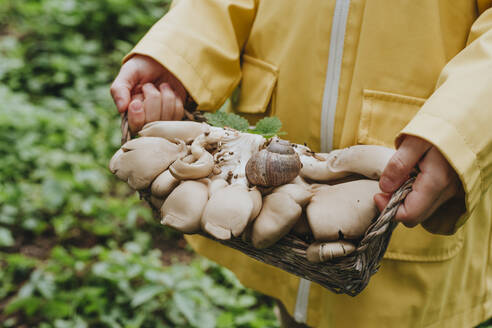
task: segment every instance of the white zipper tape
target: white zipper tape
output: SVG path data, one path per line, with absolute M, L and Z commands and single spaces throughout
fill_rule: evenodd
M 307 323 L 307 312 L 309 300 L 309 295 L 311 283 L 310 281 L 305 279 L 301 278 L 299 282 L 298 290 L 297 295 L 294 313 L 294 318 L 296 322 L 301 323 Z
M 330 44 L 328 61 L 322 107 L 321 124 L 321 152 L 328 152 L 332 150 L 333 146 L 333 136 L 335 115 L 338 98 L 338 93 L 344 44 L 345 35 L 347 20 L 350 4 L 350 0 L 337 0 L 335 6 L 330 39 Z

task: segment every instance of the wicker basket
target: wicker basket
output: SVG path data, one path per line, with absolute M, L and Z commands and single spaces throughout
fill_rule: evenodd
M 324 263 L 310 263 L 306 257 L 306 251 L 309 246 L 308 242 L 290 233 L 272 246 L 261 250 L 255 248 L 240 238 L 233 238 L 229 240 L 219 240 L 203 232 L 198 233 L 205 237 L 237 250 L 257 260 L 274 266 L 300 277 L 314 282 L 338 294 L 345 294 L 356 297 L 368 284 L 371 276 L 378 271 L 380 262 L 387 248 L 392 233 L 397 224 L 393 219 L 399 206 L 411 190 L 416 177 L 411 177 L 393 194 L 387 206 L 373 222 L 357 245 L 356 251 L 345 257 L 338 258 Z M 149 191 L 139 191 L 140 197 L 146 201 L 152 209 L 155 218 L 160 220 L 159 211 L 151 204 Z M 126 115 L 122 119 L 122 144 L 131 138 L 129 133 Z

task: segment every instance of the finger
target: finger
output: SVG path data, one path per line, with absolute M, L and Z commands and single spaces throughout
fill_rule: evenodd
M 147 83 L 143 85 L 142 89 L 144 96 L 144 100 L 143 105 L 145 113 L 145 119 L 147 123 L 159 120 L 161 115 L 161 95 L 158 89 L 151 83 Z
M 391 197 L 391 194 L 383 193 L 379 193 L 374 196 L 374 200 L 379 212 L 382 212 L 388 203 Z
M 456 192 L 452 176 L 449 172 L 453 172 L 452 169 L 436 148 L 432 148 L 427 154 L 419 166 L 422 170 L 417 177 L 413 185 L 413 189 L 407 196 L 404 202 L 399 208 L 394 220 L 400 221 L 407 226 L 412 227 L 428 218 L 433 212 L 449 199 L 453 197 Z
M 426 173 L 420 173 L 414 183 L 412 191 L 407 196 L 404 201 L 400 206 L 395 217 L 395 221 L 400 221 L 408 227 L 412 227 L 423 221 L 424 214 L 428 212 L 433 205 L 441 196 L 440 191 L 433 188 L 434 183 L 432 182 L 432 178 Z
M 111 86 L 110 92 L 119 112 L 123 112 L 126 111 L 131 100 L 131 92 L 137 81 L 136 80 L 137 76 L 136 67 L 130 63 L 126 63 L 121 67 L 120 71 Z
M 143 103 L 140 97 L 135 97 L 130 103 L 128 109 L 128 120 L 130 131 L 134 134 L 141 130 L 141 129 L 145 123 L 145 113 L 143 107 Z
M 182 120 L 184 115 L 184 107 L 182 102 L 180 98 L 178 97 L 176 97 L 175 110 L 173 118 L 173 120 Z
M 406 181 L 416 165 L 422 157 L 432 146 L 432 145 L 423 139 L 411 136 L 407 136 L 390 160 L 386 166 L 380 179 L 380 188 L 383 192 L 390 193 L 394 192 L 405 181 Z
M 164 120 L 172 120 L 174 116 L 176 101 L 176 97 L 174 93 L 170 87 L 167 83 L 162 83 L 160 86 L 162 100 L 161 115 L 161 119 Z

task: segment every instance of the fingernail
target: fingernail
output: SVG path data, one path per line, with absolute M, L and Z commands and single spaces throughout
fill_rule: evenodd
M 139 101 L 133 101 L 130 106 L 131 111 L 135 113 L 142 111 L 143 109 L 142 103 Z

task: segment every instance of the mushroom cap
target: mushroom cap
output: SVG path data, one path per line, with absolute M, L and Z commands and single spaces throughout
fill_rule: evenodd
M 170 172 L 175 178 L 180 180 L 195 179 L 199 179 L 204 178 L 208 176 L 212 173 L 214 167 L 214 163 L 213 156 L 209 153 L 205 151 L 198 159 L 193 156 L 195 155 L 188 155 L 183 158 L 177 159 L 169 168 Z
M 209 198 L 218 190 L 224 188 L 229 185 L 227 181 L 221 178 L 215 178 L 217 179 L 213 179 L 209 184 Z
M 331 241 L 338 240 L 341 232 L 346 239 L 355 239 L 361 237 L 365 232 L 376 216 L 378 212 L 373 198 L 375 194 L 380 192 L 378 181 L 370 180 L 358 180 L 331 186 L 325 185 L 315 188 L 314 195 L 306 209 L 310 227 L 316 240 L 321 241 Z
M 259 214 L 261 210 L 263 202 L 262 196 L 259 190 L 255 187 L 251 189 L 250 188 L 249 193 L 248 193 L 252 201 L 253 205 L 253 207 L 250 218 L 249 217 L 249 222 L 252 222 Z
M 301 206 L 294 201 L 295 200 L 285 193 L 272 193 L 264 198 L 263 202 L 263 206 L 256 220 L 254 221 L 252 235 L 252 240 L 253 246 L 260 249 L 268 247 L 274 244 L 289 232 L 301 215 L 302 211 Z
M 165 170 L 180 156 L 186 152 L 186 145 L 182 142 L 177 144 L 162 138 L 152 137 L 142 137 L 128 141 L 118 150 L 110 161 L 109 167 L 112 173 L 117 175 L 120 179 L 126 181 L 133 188 L 139 190 L 147 188 L 156 177 Z
M 172 227 L 184 233 L 197 233 L 200 229 L 200 222 L 203 211 L 208 200 L 208 185 L 202 181 L 187 180 L 183 182 L 170 193 L 162 206 L 161 210 L 162 224 Z
M 181 180 L 192 179 L 199 179 L 207 177 L 213 172 L 214 166 L 214 159 L 212 154 L 208 152 L 205 148 L 209 145 L 218 143 L 223 138 L 226 133 L 221 130 L 214 130 L 210 133 L 205 133 L 198 136 L 196 138 L 190 146 L 191 154 L 183 158 L 178 159 L 171 165 L 170 170 L 171 174 L 176 178 Z
M 356 145 L 351 147 L 335 150 L 330 153 L 330 167 L 335 172 L 348 172 L 360 174 L 371 179 L 379 179 L 386 165 L 395 152 L 395 150 L 387 147 L 375 145 Z
M 305 153 L 301 152 L 300 159 L 302 163 L 302 167 L 300 171 L 300 175 L 301 177 L 316 181 L 327 181 L 340 178 L 345 176 L 349 173 L 342 171 L 338 172 L 333 170 L 329 165 L 330 156 L 329 154 L 321 153 L 314 154 L 312 153 Z
M 153 182 L 151 186 L 151 195 L 162 198 L 166 197 L 175 187 L 179 184 L 180 180 L 176 179 L 170 172 L 169 170 L 165 170 L 165 171 L 158 175 L 156 179 Z
M 191 142 L 201 134 L 209 130 L 209 126 L 207 124 L 190 121 L 155 121 L 150 123 L 145 124 L 141 131 L 138 134 L 145 137 L 158 137 L 167 139 L 172 140 L 176 138 L 182 140 L 186 143 Z
M 381 146 L 371 145 L 357 145 L 346 148 L 331 151 L 330 153 L 314 153 L 309 151 L 304 147 L 300 146 L 295 149 L 300 155 L 303 166 L 300 173 L 301 176 L 315 181 L 328 181 L 342 178 L 350 174 L 360 174 L 371 179 L 377 179 L 379 178 L 387 163 L 395 151 L 393 149 Z
M 307 205 L 314 194 L 307 188 L 300 184 L 291 183 L 275 188 L 272 193 L 285 193 L 289 195 L 293 200 L 301 206 Z
M 213 193 L 206 206 L 202 216 L 202 229 L 218 239 L 226 240 L 232 238 L 232 236 L 239 236 L 244 230 L 255 208 L 247 187 L 241 184 L 233 184 L 217 190 Z

